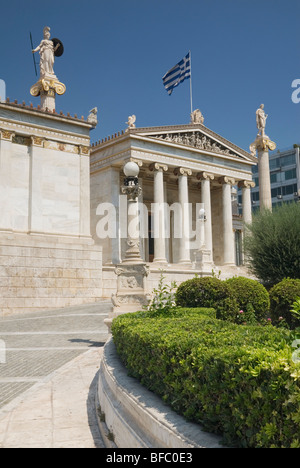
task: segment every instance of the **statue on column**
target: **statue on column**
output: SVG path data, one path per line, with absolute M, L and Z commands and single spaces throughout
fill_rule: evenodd
M 66 86 L 58 80 L 54 72 L 53 65 L 54 67 L 54 58 L 62 55 L 64 50 L 62 42 L 58 39 L 50 39 L 50 29 L 47 25 L 43 30 L 43 38 L 40 44 L 34 49 L 32 49 L 32 53 L 40 52 L 40 78 L 38 82 L 31 87 L 30 92 L 32 96 L 41 96 L 41 107 L 43 110 L 47 109 L 51 111 L 55 110 L 55 94 L 63 95 L 66 90 Z
M 260 135 L 263 137 L 265 133 L 266 120 L 268 116 L 264 111 L 264 104 L 261 104 L 259 108 L 257 109 L 256 114 L 256 122 L 258 130 L 259 130 L 258 135 Z
M 265 209 L 272 210 L 272 201 L 270 179 L 269 154 L 269 150 L 273 151 L 276 147 L 276 145 L 265 133 L 266 120 L 268 116 L 265 113 L 263 104 L 262 103 L 256 112 L 256 124 L 258 129 L 258 133 L 254 142 L 250 146 L 250 151 L 252 156 L 256 156 L 257 151 L 257 157 L 259 177 L 259 189 L 260 209 L 263 210 Z
M 250 151 L 252 156 L 256 156 L 256 152 L 259 147 L 263 150 L 270 149 L 271 151 L 276 148 L 276 144 L 265 134 L 266 120 L 268 116 L 264 110 L 264 104 L 261 104 L 259 108 L 257 109 L 256 114 L 256 122 L 258 133 L 256 139 L 250 146 Z

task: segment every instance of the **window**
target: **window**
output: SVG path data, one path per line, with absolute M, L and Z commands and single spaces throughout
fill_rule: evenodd
M 285 180 L 296 179 L 297 175 L 296 177 L 296 168 L 289 170 L 285 172 Z
M 296 163 L 295 156 L 294 152 L 293 154 L 291 154 L 281 158 L 281 166 L 287 166 L 292 165 Z
M 269 167 L 270 165 L 270 170 L 275 170 L 279 168 L 280 168 L 280 159 L 278 156 L 277 158 L 270 160 Z
M 297 193 L 297 184 L 293 184 L 291 185 L 283 186 L 282 189 L 282 194 L 285 195 L 291 195 L 295 193 L 296 191 Z
M 276 183 L 277 181 L 277 173 L 273 174 L 272 175 L 271 173 L 270 178 L 271 183 Z

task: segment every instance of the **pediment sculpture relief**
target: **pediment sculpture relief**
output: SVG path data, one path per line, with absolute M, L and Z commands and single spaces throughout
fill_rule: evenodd
M 199 131 L 193 131 L 195 132 L 175 133 L 169 134 L 153 135 L 152 137 L 160 140 L 172 142 L 189 146 L 199 149 L 201 149 L 230 156 L 241 157 L 235 153 L 231 152 L 229 149 L 204 135 Z

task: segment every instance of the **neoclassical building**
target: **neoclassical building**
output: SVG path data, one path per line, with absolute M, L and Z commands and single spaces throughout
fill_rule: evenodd
M 56 96 L 66 92 L 66 86 L 58 80 L 53 69 L 54 57 L 62 55 L 63 45 L 56 39 L 50 40 L 50 27 L 44 27 L 44 40 L 34 51 L 40 53 L 40 77 L 30 90 L 32 97 L 40 96 L 40 105 L 35 106 L 0 98 L 0 308 L 2 314 L 60 307 L 116 297 L 115 303 L 126 302 L 130 310 L 132 297 L 128 292 L 133 292 L 137 297 L 148 294 L 156 284 L 163 269 L 169 281 L 181 282 L 196 275 L 210 275 L 216 267 L 230 275 L 238 274 L 237 265 L 241 264 L 240 244 L 244 223 L 251 222 L 251 206 L 252 166 L 258 162 L 255 157 L 206 127 L 201 112 L 196 109 L 191 115 L 191 123 L 186 125 L 136 128 L 134 115 L 128 118 L 128 129 L 91 146 L 90 133 L 97 125 L 97 108 L 92 109 L 87 119 L 56 112 Z M 139 202 L 129 203 L 124 192 L 124 165 L 131 160 L 138 169 Z M 121 263 L 126 263 L 130 243 L 134 243 L 143 275 L 137 266 L 135 276 L 129 265 L 125 273 Z M 237 186 L 242 189 L 242 218 L 233 211 L 232 192 Z M 134 220 L 135 234 L 129 234 Z M 134 216 L 129 213 L 129 206 L 135 210 Z
M 121 190 L 124 179 L 123 167 L 127 161 L 135 161 L 139 167 L 139 184 L 142 189 L 139 199 L 140 254 L 142 259 L 149 264 L 153 279 L 155 272 L 163 269 L 169 278 L 183 279 L 197 274 L 211 274 L 213 268 L 236 267 L 240 262 L 238 251 L 244 224 L 251 222 L 251 207 L 250 188 L 254 186 L 252 179 L 252 167 L 258 160 L 250 154 L 206 127 L 203 123 L 203 119 L 192 119 L 191 123 L 186 125 L 137 128 L 130 122 L 125 132 L 119 133 L 92 145 L 90 166 L 91 174 L 91 232 L 95 242 L 103 247 L 103 292 L 108 295 L 112 284 L 114 284 L 113 266 L 120 263 L 124 258 L 126 247 L 126 233 L 122 232 L 122 220 L 126 213 L 126 200 Z M 242 188 L 242 216 L 238 217 L 233 213 L 232 193 L 235 186 Z M 199 208 L 202 209 L 202 236 L 197 235 L 199 223 Z M 162 207 L 158 215 L 153 213 L 157 205 Z M 109 228 L 113 224 L 116 218 L 116 231 Z M 109 202 L 116 209 L 109 213 Z M 105 220 L 107 224 L 106 234 L 104 228 Z

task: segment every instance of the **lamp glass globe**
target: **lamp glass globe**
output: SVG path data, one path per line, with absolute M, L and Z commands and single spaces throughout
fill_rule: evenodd
M 139 167 L 136 163 L 131 161 L 131 162 L 126 163 L 123 169 L 123 171 L 126 177 L 137 177 L 139 173 Z

